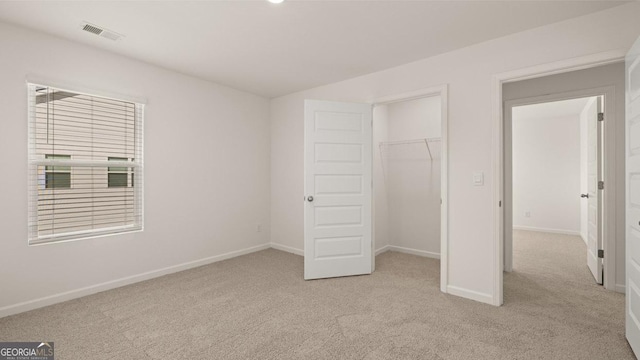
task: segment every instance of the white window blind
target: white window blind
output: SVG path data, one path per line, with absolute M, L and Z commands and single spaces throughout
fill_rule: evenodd
M 143 225 L 143 144 L 142 139 L 143 105 L 121 100 L 94 96 L 28 83 L 29 129 L 29 220 L 29 244 L 35 244 L 91 237 L 140 230 Z

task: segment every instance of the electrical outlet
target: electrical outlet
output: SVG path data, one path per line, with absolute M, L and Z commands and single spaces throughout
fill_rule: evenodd
M 526 211 L 525 213 L 525 217 L 529 218 L 530 216 L 531 218 L 531 214 L 530 211 Z
M 262 227 L 261 224 L 256 224 L 256 232 L 260 233 L 262 231 Z

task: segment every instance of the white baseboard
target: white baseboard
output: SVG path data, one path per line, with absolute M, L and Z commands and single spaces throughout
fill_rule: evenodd
M 395 251 L 408 253 L 417 255 L 422 256 L 430 257 L 435 256 L 432 254 L 427 252 L 423 252 L 419 250 L 396 247 L 386 245 L 374 251 L 376 256 L 391 250 Z M 302 256 L 304 256 L 304 250 L 272 242 L 271 247 L 275 249 L 291 253 Z M 439 254 L 435 254 L 439 259 Z
M 390 250 L 389 245 L 386 245 L 380 248 L 375 251 L 375 255 L 377 256 Z
M 387 245 L 387 250 L 400 252 L 403 253 L 415 255 L 419 256 L 432 258 L 436 259 L 440 259 L 440 254 L 438 253 L 415 249 L 403 247 L 391 245 Z
M 304 250 L 276 243 L 271 242 L 273 243 L 270 243 L 271 248 L 275 248 L 274 249 L 283 251 L 302 256 L 304 256 Z
M 0 308 L 0 318 L 32 310 L 66 301 L 86 296 L 143 281 L 205 265 L 221 261 L 270 248 L 270 243 L 260 245 L 226 253 L 168 267 L 110 281 L 45 297 L 7 306 Z
M 447 287 L 447 293 L 457 296 L 492 305 L 495 305 L 493 299 L 491 295 L 479 292 L 458 287 L 449 285 Z
M 586 245 L 588 245 L 587 236 L 586 234 L 582 234 L 581 232 L 580 236 L 585 244 Z
M 303 250 L 276 243 L 268 243 L 260 245 L 226 253 L 168 267 L 106 282 L 78 289 L 52 295 L 7 306 L 0 308 L 0 318 L 32 310 L 105 291 L 147 280 L 217 262 L 243 255 L 271 248 L 303 256 Z M 488 295 L 448 285 L 447 292 L 451 294 L 491 304 L 493 299 Z M 426 251 L 389 245 L 376 250 L 376 255 L 389 251 L 396 251 L 421 256 L 439 259 L 439 254 Z M 621 290 L 624 291 L 624 285 Z
M 626 292 L 626 286 L 623 284 L 616 284 L 615 287 L 615 291 L 621 293 L 625 294 Z
M 568 235 L 581 236 L 580 232 L 571 230 L 556 229 L 542 228 L 534 227 L 522 226 L 518 226 L 514 225 L 513 228 L 515 230 L 522 230 L 533 231 L 550 233 Z

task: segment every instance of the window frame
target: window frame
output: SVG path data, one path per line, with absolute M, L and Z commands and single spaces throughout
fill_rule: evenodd
M 29 211 L 28 222 L 28 246 L 91 239 L 101 237 L 144 231 L 144 194 L 143 190 L 144 178 L 144 143 L 143 139 L 144 129 L 144 115 L 145 99 L 133 99 L 127 96 L 111 95 L 103 95 L 99 92 L 80 91 L 58 86 L 51 82 L 35 82 L 28 79 L 26 83 L 27 87 L 28 111 L 28 167 L 29 171 L 28 190 Z M 38 89 L 43 87 L 62 92 L 69 92 L 75 94 L 134 104 L 135 118 L 134 134 L 135 138 L 135 155 L 130 161 L 88 160 L 76 160 L 72 157 L 65 159 L 56 159 L 56 155 L 59 156 L 64 154 L 44 154 L 52 157 L 38 155 L 36 148 L 36 136 L 35 132 L 36 120 L 36 104 L 35 97 Z M 38 231 L 38 203 L 39 191 L 43 189 L 53 191 L 73 191 L 73 166 L 80 167 L 118 167 L 127 168 L 127 181 L 129 178 L 128 174 L 138 173 L 138 185 L 134 190 L 134 209 L 132 214 L 138 220 L 130 225 L 107 226 L 86 230 L 65 232 L 57 234 L 39 236 Z M 70 176 L 70 187 L 46 188 L 47 172 L 60 167 L 68 167 Z M 126 186 L 133 188 L 133 178 L 131 178 L 131 186 Z M 41 174 L 44 167 L 44 180 Z
M 107 167 L 107 188 L 126 188 L 130 187 L 133 188 L 133 181 L 129 182 L 129 175 L 131 175 L 133 180 L 133 175 L 135 171 L 134 168 L 126 167 L 112 166 Z M 125 175 L 123 185 L 112 185 L 112 175 Z M 130 158 L 118 157 L 108 157 L 108 161 L 114 162 L 115 161 L 123 162 L 128 161 L 134 162 L 134 158 L 128 159 Z

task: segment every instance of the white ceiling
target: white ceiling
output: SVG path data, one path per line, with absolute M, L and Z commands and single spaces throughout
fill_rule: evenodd
M 131 1 L 0 1 L 0 20 L 40 30 L 188 74 L 268 97 L 274 97 L 382 70 L 509 34 L 598 11 L 625 3 L 621 1 L 322 1 L 287 0 L 278 6 L 264 1 Z M 79 30 L 83 20 L 125 35 L 122 40 L 115 42 Z
M 512 116 L 514 120 L 522 119 L 520 120 L 539 118 L 566 117 L 571 116 L 579 116 L 582 111 L 590 99 L 589 97 L 585 98 L 582 98 L 544 103 L 522 106 L 514 107 L 513 110 Z

